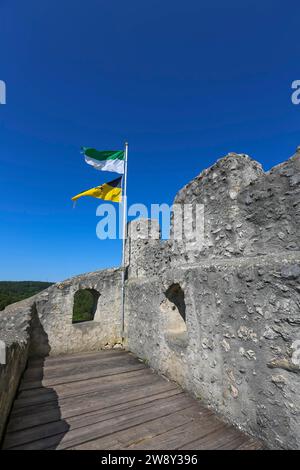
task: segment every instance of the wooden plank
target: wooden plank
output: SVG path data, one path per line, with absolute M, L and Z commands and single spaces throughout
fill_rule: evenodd
M 96 360 L 91 363 L 74 364 L 70 367 L 63 368 L 63 367 L 48 369 L 39 368 L 29 369 L 25 372 L 22 383 L 21 390 L 25 388 L 37 388 L 41 386 L 49 386 L 61 383 L 65 383 L 78 380 L 82 377 L 82 380 L 90 376 L 91 377 L 107 374 L 108 370 L 112 375 L 116 370 L 116 374 L 120 368 L 145 367 L 143 363 L 140 362 L 135 358 L 123 356 L 122 358 L 118 357 L 113 357 L 103 361 Z
M 241 433 L 237 432 L 233 436 L 229 437 L 230 432 L 227 432 L 226 435 L 227 439 L 222 445 L 218 445 L 217 450 L 234 450 L 240 445 L 245 443 L 248 439 L 249 438 Z
M 190 425 L 195 414 L 195 408 L 192 407 L 187 409 L 175 412 L 165 417 L 155 419 L 139 425 L 133 426 L 125 430 L 119 431 L 107 436 L 84 443 L 74 447 L 73 449 L 80 450 L 103 450 L 108 449 L 113 450 L 128 449 L 135 445 L 154 438 L 184 425 Z M 202 415 L 210 415 L 212 412 L 208 410 L 204 410 Z
M 33 364 L 31 360 L 29 360 L 27 368 L 25 372 L 25 376 L 37 373 L 40 369 L 42 367 L 50 374 L 56 371 L 61 371 L 68 370 L 74 368 L 80 368 L 91 364 L 95 364 L 97 365 L 113 363 L 117 361 L 124 363 L 143 362 L 132 355 L 130 355 L 120 351 L 121 352 L 110 352 L 110 354 L 104 355 L 98 353 L 96 354 L 80 357 L 73 358 L 67 357 L 64 362 L 61 361 L 57 363 L 53 362 L 49 364 L 47 357 L 43 359 L 41 358 Z
M 159 425 L 162 429 L 163 424 L 167 418 L 171 418 L 176 413 L 181 413 L 183 417 L 188 410 L 194 415 L 197 411 L 198 407 L 197 403 L 189 404 L 183 400 L 180 405 L 179 399 L 171 404 L 170 399 L 163 408 L 153 407 L 146 411 L 144 409 L 142 415 L 133 413 L 127 417 L 122 417 L 113 423 L 109 423 L 109 429 L 88 429 L 80 428 L 74 431 L 73 436 L 69 436 L 69 434 L 63 437 L 61 442 L 57 448 L 60 449 L 69 449 L 79 445 L 81 443 L 86 443 L 88 446 L 92 440 L 98 439 L 104 436 L 114 436 L 116 432 L 123 431 L 121 430 L 128 432 L 128 430 L 132 431 L 136 434 L 135 430 L 138 425 L 152 424 L 155 420 L 159 419 Z M 178 417 L 177 415 L 173 422 L 173 427 Z M 83 434 L 77 432 L 82 430 Z M 125 448 L 124 446 L 119 448 Z
M 248 437 L 247 440 L 235 448 L 235 450 L 262 450 L 264 449 L 264 445 L 259 441 L 251 437 Z
M 105 382 L 106 378 L 116 377 L 115 383 L 123 381 L 124 382 L 130 380 L 129 373 L 134 372 L 141 371 L 141 377 L 143 374 L 143 367 L 136 366 L 130 369 L 121 367 L 113 374 L 109 374 L 109 371 L 105 374 L 80 380 L 76 380 L 73 382 L 69 382 L 65 384 L 57 384 L 47 388 L 43 387 L 37 389 L 21 391 L 16 401 L 16 407 L 26 406 L 32 404 L 42 403 L 47 401 L 53 399 L 53 391 L 55 391 L 60 397 L 73 396 L 92 390 L 97 390 L 102 387 L 104 389 L 109 387 L 110 382 Z
M 129 417 L 135 416 L 139 416 L 148 410 L 153 408 L 153 402 L 137 405 L 132 407 L 128 406 L 124 411 L 116 410 L 111 411 L 101 410 L 90 413 L 86 413 L 78 416 L 70 417 L 67 423 L 64 419 L 56 420 L 53 422 L 31 427 L 27 429 L 6 434 L 5 445 L 7 448 L 33 441 L 39 439 L 41 436 L 46 437 L 60 433 L 76 431 L 76 429 L 88 428 L 93 425 L 105 422 L 108 427 L 114 424 L 115 421 L 122 422 Z M 173 397 L 167 397 L 156 400 L 154 408 L 161 409 L 167 408 L 175 403 L 179 406 L 182 404 L 186 405 L 190 404 L 190 400 L 182 393 Z
M 95 390 L 85 394 L 71 395 L 51 401 L 41 403 L 37 405 L 19 408 L 17 411 L 14 407 L 11 417 L 11 419 L 28 416 L 33 413 L 36 414 L 45 409 L 45 407 L 59 407 L 62 414 L 68 417 L 70 413 L 74 414 L 79 413 L 84 407 L 89 406 L 91 409 L 98 408 L 100 404 L 104 407 L 109 406 L 126 401 L 134 400 L 142 396 L 146 396 L 160 391 L 175 390 L 174 386 L 168 384 L 164 384 L 157 381 L 153 383 L 149 380 L 145 380 L 142 387 L 137 381 L 137 389 L 135 389 L 130 385 L 124 385 L 122 388 L 122 396 L 119 390 L 111 390 L 106 393 L 105 389 Z
M 160 404 L 156 404 L 155 408 L 152 406 L 146 410 L 142 407 L 130 412 L 104 419 L 99 418 L 99 422 L 95 422 L 91 424 L 90 420 L 82 419 L 81 423 L 77 422 L 74 428 L 67 428 L 65 423 L 54 423 L 54 425 L 38 426 L 38 434 L 35 428 L 24 431 L 17 436 L 10 435 L 8 440 L 5 444 L 5 448 L 9 448 L 14 447 L 19 449 L 42 448 L 46 449 L 50 447 L 53 440 L 48 441 L 48 437 L 55 436 L 61 440 L 57 445 L 57 449 L 65 449 L 103 436 L 114 432 L 121 429 L 126 429 L 133 426 L 158 417 L 163 417 L 167 416 L 175 411 L 193 406 L 187 400 L 185 396 L 174 399 L 161 400 Z
M 229 446 L 228 445 L 228 441 L 229 443 L 232 438 L 240 437 L 241 433 L 240 433 L 233 427 L 223 423 L 223 426 L 214 430 L 211 432 L 197 439 L 193 439 L 189 442 L 184 444 L 181 448 L 181 450 L 212 450 L 220 448 L 225 445 Z
M 141 373 L 128 377 L 125 373 L 121 380 L 117 380 L 113 382 L 109 382 L 93 381 L 93 383 L 85 382 L 76 383 L 77 387 L 73 390 L 69 387 L 59 386 L 59 390 L 55 389 L 40 389 L 44 392 L 43 399 L 38 404 L 37 401 L 40 397 L 39 393 L 26 401 L 26 406 L 23 406 L 23 400 L 16 400 L 11 413 L 12 418 L 19 416 L 23 416 L 39 410 L 46 406 L 59 404 L 60 408 L 68 408 L 79 405 L 79 410 L 86 403 L 91 401 L 100 400 L 104 405 L 113 402 L 122 402 L 122 396 L 128 394 L 134 399 L 137 398 L 141 390 L 148 395 L 148 389 L 150 394 L 157 389 L 171 390 L 176 389 L 176 385 L 170 382 L 164 382 L 155 377 L 149 376 L 143 376 Z M 55 392 L 55 396 L 51 395 L 51 390 Z M 18 406 L 20 401 L 22 406 Z
M 8 433 L 21 430 L 26 428 L 48 423 L 62 419 L 68 419 L 72 417 L 82 415 L 86 413 L 93 413 L 100 410 L 103 412 L 116 411 L 120 412 L 138 405 L 148 403 L 153 403 L 160 398 L 171 397 L 175 395 L 182 394 L 182 390 L 172 387 L 167 383 L 158 383 L 153 386 L 153 384 L 145 384 L 136 391 L 132 389 L 122 394 L 121 400 L 119 392 L 113 395 L 108 397 L 101 394 L 83 401 L 81 396 L 74 404 L 74 400 L 70 400 L 66 403 L 59 405 L 59 417 L 57 417 L 57 406 L 52 403 L 46 405 L 37 410 L 35 407 L 32 412 L 11 417 L 7 430 Z
M 39 359 L 30 360 L 28 368 L 24 376 L 17 399 L 15 400 L 3 448 L 22 449 L 164 449 L 262 449 L 262 444 L 221 421 L 212 411 L 204 408 L 173 383 L 155 374 L 140 361 L 125 351 L 105 351 L 46 358 L 44 361 Z
M 20 392 L 25 391 L 29 391 L 37 389 L 55 387 L 53 386 L 77 382 L 81 382 L 89 379 L 105 377 L 109 375 L 118 375 L 126 372 L 139 370 L 144 368 L 142 365 L 136 364 L 138 365 L 127 366 L 129 365 L 123 366 L 119 365 L 114 368 L 98 368 L 92 371 L 91 370 L 76 374 L 68 375 L 50 379 L 46 379 L 41 381 L 31 382 L 25 382 L 21 388 L 20 387 Z
M 79 373 L 85 370 L 100 367 L 107 367 L 110 363 L 113 367 L 114 364 L 118 364 L 124 365 L 130 363 L 130 361 L 127 361 L 123 355 L 118 357 L 112 357 L 105 360 L 100 361 L 99 357 L 95 357 L 90 361 L 79 361 L 76 363 L 67 363 L 65 366 L 61 365 L 49 366 L 42 362 L 39 366 L 31 367 L 30 362 L 24 373 L 23 377 L 23 381 L 26 382 L 32 381 L 32 382 L 40 380 L 44 378 L 53 378 L 61 376 L 63 374 L 67 375 L 71 375 L 75 371 Z
M 126 351 L 119 349 L 116 350 L 112 349 L 107 349 L 109 350 L 104 350 L 88 352 L 84 352 L 72 354 L 55 356 L 47 356 L 44 358 L 30 358 L 27 365 L 31 368 L 40 367 L 41 359 L 44 363 L 44 367 L 50 368 L 60 366 L 64 367 L 69 364 L 89 361 L 95 359 L 102 361 L 104 358 L 115 357 L 119 356 L 120 357 L 129 355 L 135 357 L 135 356 L 130 354 Z
M 41 390 L 54 389 L 58 393 L 63 395 L 64 391 L 81 391 L 84 383 L 87 391 L 92 390 L 96 385 L 96 390 L 103 385 L 105 387 L 111 383 L 112 388 L 115 383 L 127 383 L 127 378 L 129 382 L 130 381 L 135 379 L 135 377 L 141 377 L 146 376 L 159 377 L 148 369 L 141 367 L 136 367 L 138 368 L 125 369 L 118 373 L 103 375 L 99 377 L 94 377 L 81 381 L 71 382 L 64 384 L 57 384 L 50 387 L 45 387 L 41 386 L 39 389 L 35 389 L 21 390 L 18 395 L 16 402 L 24 398 L 34 397 L 39 395 Z
M 194 439 L 198 439 L 208 434 L 213 431 L 224 428 L 224 424 L 218 420 L 214 419 L 211 413 L 198 419 L 197 418 L 191 419 L 185 426 L 175 427 L 166 433 L 160 434 L 155 438 L 148 439 L 136 444 L 131 444 L 127 449 L 142 450 L 152 449 L 159 450 L 165 450 L 180 449 L 182 445 Z

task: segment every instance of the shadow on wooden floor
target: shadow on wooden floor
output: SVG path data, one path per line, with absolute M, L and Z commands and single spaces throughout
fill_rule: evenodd
M 62 418 L 59 403 L 58 396 L 54 388 L 43 386 L 45 361 L 51 350 L 48 339 L 48 336 L 41 323 L 35 307 L 31 324 L 31 336 L 28 366 L 24 373 L 10 416 L 2 449 L 37 449 L 39 446 L 38 441 L 44 437 L 49 438 L 49 448 L 56 449 L 64 436 L 68 431 L 70 427 L 68 423 Z M 53 430 L 53 434 L 49 433 L 49 425 Z
M 47 336 L 36 317 L 33 326 L 31 357 L 19 388 L 19 392 L 12 410 L 4 444 L 5 449 L 26 449 L 30 450 L 51 449 L 96 450 L 238 450 L 261 449 L 263 444 L 224 422 L 210 409 L 206 408 L 174 383 L 164 379 L 131 354 L 125 351 L 109 350 L 79 353 L 59 357 L 47 358 L 50 350 Z

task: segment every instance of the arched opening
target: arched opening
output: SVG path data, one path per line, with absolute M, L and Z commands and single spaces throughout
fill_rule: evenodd
M 165 293 L 165 298 L 161 304 L 160 308 L 165 318 L 165 323 L 166 331 L 165 336 L 168 342 L 177 346 L 185 347 L 187 343 L 186 312 L 186 308 L 184 296 L 184 292 L 181 287 L 178 283 L 177 283 L 170 286 Z
M 97 309 L 98 300 L 100 295 L 95 289 L 80 289 L 75 293 L 74 297 L 73 312 L 72 323 L 76 323 L 88 321 L 92 321 L 94 319 L 95 313 Z

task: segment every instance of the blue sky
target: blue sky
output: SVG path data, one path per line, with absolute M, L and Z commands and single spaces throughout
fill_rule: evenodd
M 267 169 L 291 156 L 300 142 L 300 107 L 291 103 L 291 82 L 300 78 L 299 2 L 275 0 L 254 1 L 144 0 L 58 0 L 0 0 L 0 78 L 7 84 L 7 105 L 0 105 L 0 242 L 1 252 L 0 279 L 60 280 L 72 275 L 120 264 L 121 241 L 99 241 L 95 234 L 97 200 L 90 198 L 81 199 L 73 211 L 70 198 L 80 191 L 114 178 L 115 174 L 98 172 L 85 164 L 79 152 L 81 145 L 103 149 L 122 148 L 125 138 L 129 141 L 128 203 L 171 203 L 177 191 L 204 168 L 230 151 L 248 153 Z

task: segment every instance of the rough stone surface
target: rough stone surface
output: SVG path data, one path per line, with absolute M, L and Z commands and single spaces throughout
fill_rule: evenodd
M 119 269 L 112 269 L 81 275 L 54 285 L 27 300 L 8 306 L 4 311 L 0 312 L 0 339 L 6 344 L 6 365 L 0 364 L 0 441 L 8 415 L 29 355 L 44 357 L 48 355 L 54 355 L 97 350 L 104 348 L 120 347 L 120 324 L 121 274 Z M 96 312 L 93 321 L 72 324 L 73 305 L 74 295 L 77 290 L 86 288 L 93 289 L 100 293 Z
M 174 203 L 179 204 L 204 204 L 205 223 L 203 245 L 192 250 L 187 249 L 185 240 L 179 242 L 173 239 L 163 242 L 159 240 L 130 242 L 130 261 L 126 300 L 127 347 L 150 363 L 152 367 L 178 382 L 223 415 L 226 419 L 263 440 L 271 448 L 300 449 L 300 369 L 293 359 L 293 344 L 300 339 L 300 246 L 299 228 L 300 206 L 300 153 L 265 173 L 259 164 L 247 156 L 231 153 L 203 172 L 177 194 Z M 179 284 L 184 291 L 186 308 L 187 341 L 181 343 L 180 338 L 170 338 L 163 306 L 169 286 Z M 143 221 L 138 221 L 141 230 Z M 149 220 L 146 224 L 149 231 Z
M 49 355 L 55 355 L 76 352 L 98 350 L 107 346 L 111 347 L 120 341 L 121 297 L 121 272 L 117 269 L 111 269 L 78 276 L 52 286 L 36 297 L 36 306 L 41 323 L 48 337 L 50 348 Z M 96 312 L 93 321 L 72 324 L 73 304 L 75 292 L 81 289 L 87 289 L 95 289 L 100 294 Z M 36 341 L 34 349 L 37 354 L 39 347 L 39 341 Z
M 26 365 L 29 349 L 29 335 L 30 321 L 32 314 L 32 304 L 31 300 L 26 300 L 9 306 L 1 313 L 0 320 L 0 339 L 6 344 L 6 364 L 0 364 L 0 441 L 4 430 L 7 418 L 11 408 L 21 377 Z
M 280 271 L 296 261 L 295 254 L 284 259 L 280 257 L 261 257 L 228 261 L 208 261 L 192 267 L 185 266 L 170 270 L 155 278 L 132 279 L 128 281 L 126 302 L 127 310 L 127 347 L 141 357 L 146 359 L 153 368 L 175 380 L 221 414 L 231 422 L 263 440 L 270 448 L 300 448 L 299 418 L 300 410 L 300 368 L 291 361 L 292 345 L 300 336 L 299 312 L 300 296 L 298 289 L 299 279 L 287 280 L 281 277 Z M 188 339 L 186 344 L 180 346 L 177 341 L 170 342 L 161 306 L 167 287 L 179 282 L 185 294 L 186 318 Z M 277 374 L 281 380 L 273 379 Z M 300 253 L 297 260 L 300 264 Z
M 179 191 L 174 202 L 179 205 L 199 203 L 204 205 L 204 241 L 202 245 L 187 249 L 186 239 L 175 240 L 173 226 L 170 240 L 160 241 L 157 221 L 140 220 L 129 223 L 126 247 L 126 318 L 124 346 L 145 360 L 156 370 L 176 381 L 232 423 L 262 440 L 271 448 L 300 449 L 300 355 L 295 345 L 300 339 L 300 245 L 299 228 L 300 206 L 300 152 L 268 172 L 248 156 L 231 153 L 219 160 Z M 15 304 L 0 314 L 1 339 L 6 340 L 12 358 L 7 366 L 0 366 L 1 388 L 11 381 L 5 396 L 0 401 L 0 411 L 4 410 L 3 423 L 14 394 L 28 354 L 59 354 L 121 346 L 120 328 L 121 270 L 106 270 L 77 277 L 55 285 L 24 303 Z M 92 288 L 101 293 L 94 321 L 72 325 L 72 311 L 74 294 L 80 288 Z M 155 235 L 150 239 L 142 239 L 147 232 Z M 133 232 L 141 234 L 141 238 L 132 237 Z M 23 314 L 25 325 L 20 321 Z

